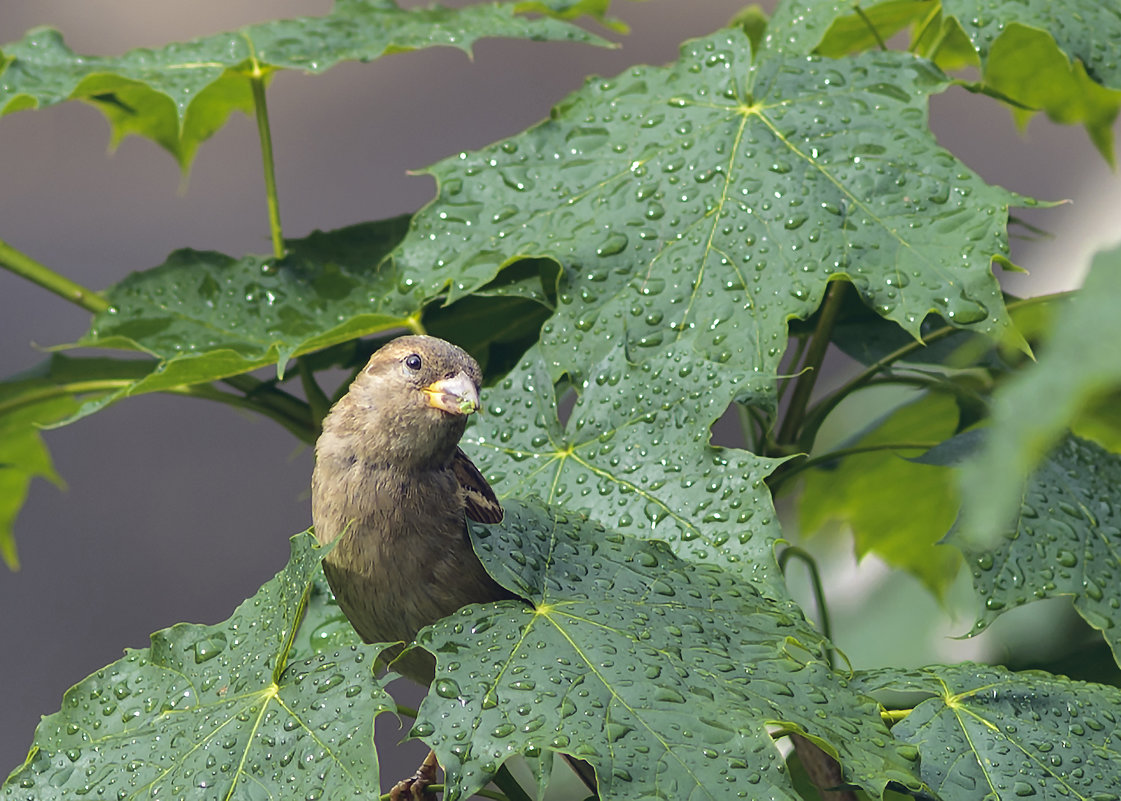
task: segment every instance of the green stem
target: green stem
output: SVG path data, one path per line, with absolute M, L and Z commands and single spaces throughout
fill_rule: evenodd
M 318 422 L 323 420 L 330 408 L 330 401 L 316 381 L 313 372 L 309 367 L 305 358 L 297 358 L 297 366 L 305 396 L 309 405 L 312 419 Z
M 0 240 L 0 266 L 48 290 L 92 313 L 104 312 L 110 307 L 110 303 L 98 293 L 88 289 L 59 274 L 27 255 Z
M 249 76 L 253 96 L 256 121 L 259 135 L 263 166 L 270 233 L 274 255 L 278 258 L 283 258 L 285 251 L 279 209 L 278 193 L 276 183 L 274 159 L 266 97 L 265 75 L 262 71 L 254 55 L 253 62 L 253 70 Z
M 956 333 L 968 333 L 963 329 L 947 325 L 932 332 L 920 340 L 915 340 L 886 355 L 870 365 L 836 390 L 820 400 L 813 408 L 808 411 L 798 444 L 801 450 L 808 452 L 824 419 L 851 393 L 872 382 L 876 375 L 893 364 L 941 339 Z M 1006 310 L 1010 312 L 1035 304 L 1052 302 L 1072 296 L 1079 290 L 1072 290 L 1052 294 L 1021 299 L 1006 304 Z
M 303 414 L 293 414 L 289 404 L 267 393 L 240 396 L 224 392 L 209 384 L 183 386 L 163 390 L 167 393 L 209 400 L 258 413 L 279 424 L 299 439 L 308 444 L 314 444 L 319 432 L 317 427 L 310 425 L 308 407 L 294 398 L 290 399 L 304 407 Z M 223 379 L 223 383 L 234 386 L 234 382 L 229 379 Z
M 51 398 L 99 392 L 107 392 L 123 388 L 133 383 L 133 379 L 102 379 L 45 386 L 37 391 L 22 393 L 6 401 L 0 403 L 0 416 L 8 414 L 20 408 Z
M 899 709 L 897 710 L 881 710 L 880 714 L 882 719 L 889 727 L 894 724 L 905 719 L 914 710 L 910 709 Z
M 807 345 L 810 340 L 809 336 L 803 336 L 798 338 L 793 355 L 789 362 L 790 365 L 796 365 L 801 361 Z M 781 379 L 777 395 L 777 399 L 781 402 L 787 390 L 794 382 L 798 375 L 791 375 Z
M 831 623 L 826 602 L 823 585 L 816 561 L 808 552 L 796 546 L 790 546 L 783 551 L 779 558 L 779 566 L 785 575 L 787 563 L 792 559 L 796 559 L 804 563 L 810 572 L 811 582 L 822 633 L 826 639 L 831 641 Z M 833 647 L 828 647 L 826 651 L 828 663 L 831 669 L 834 665 L 835 655 Z
M 870 31 L 878 44 L 879 48 L 883 51 L 888 50 L 887 46 L 875 26 L 866 14 L 859 4 L 854 7 L 855 12 Z
M 737 417 L 745 444 L 748 450 L 755 452 L 758 440 L 754 420 L 748 406 L 736 402 L 735 406 Z
M 504 763 L 498 770 L 492 780 L 497 787 L 503 792 L 509 801 L 533 801 L 529 795 L 511 773 Z
M 295 397 L 247 374 L 240 374 L 221 379 L 224 383 L 243 393 L 245 397 L 234 396 L 209 388 L 219 396 L 212 399 L 252 409 L 279 423 L 301 440 L 313 445 L 319 433 L 319 421 L 312 419 L 309 405 Z
M 426 335 L 427 333 L 425 328 L 421 320 L 420 312 L 419 311 L 411 315 L 405 320 L 405 324 L 412 334 L 419 335 Z
M 959 330 L 948 326 L 930 333 L 923 341 L 916 340 L 888 354 L 870 365 L 836 390 L 818 402 L 816 406 L 807 413 L 804 426 L 798 444 L 806 451 L 810 449 L 818 431 L 826 416 L 843 400 L 854 391 L 867 384 L 880 372 L 895 362 L 924 347 Z
M 396 710 L 397 714 L 412 718 L 414 721 L 418 715 L 418 710 L 414 708 L 398 703 L 396 705 Z
M 831 338 L 832 330 L 842 305 L 847 284 L 838 281 L 831 283 L 820 311 L 818 322 L 807 350 L 801 373 L 795 385 L 777 440 L 780 445 L 791 445 L 797 440 L 806 410 Z
M 934 21 L 939 17 L 941 9 L 941 3 L 934 3 L 932 10 L 920 25 L 917 34 L 915 35 L 909 48 L 909 52 L 914 53 L 918 53 L 918 46 L 927 33 Z
M 951 28 L 949 25 L 943 24 L 932 46 L 925 55 L 925 58 L 936 63 L 937 54 L 947 39 Z
M 767 483 L 774 495 L 780 486 L 807 469 L 852 455 L 890 450 L 928 450 L 938 444 L 938 442 L 916 442 L 896 442 L 848 447 L 829 452 L 816 457 L 804 459 L 788 469 L 771 477 Z

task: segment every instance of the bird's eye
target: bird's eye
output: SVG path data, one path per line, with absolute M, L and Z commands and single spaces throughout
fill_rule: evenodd
M 416 371 L 420 370 L 422 363 L 421 357 L 416 354 L 410 354 L 404 361 L 405 365 L 411 370 Z

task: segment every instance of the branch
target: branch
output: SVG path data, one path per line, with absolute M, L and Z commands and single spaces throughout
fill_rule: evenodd
M 249 78 L 253 96 L 256 123 L 258 130 L 263 166 L 269 226 L 274 255 L 279 259 L 285 255 L 285 251 L 279 211 L 279 206 L 271 132 L 266 99 L 265 74 L 261 69 L 254 52 L 251 72 Z
M 842 304 L 847 284 L 842 282 L 831 282 L 802 366 L 802 371 L 795 385 L 777 440 L 780 445 L 789 445 L 796 441 L 814 387 L 831 338 L 832 330 Z
M 92 313 L 103 312 L 110 308 L 109 302 L 98 293 L 84 287 L 52 270 L 34 259 L 0 240 L 0 266 L 48 290 Z

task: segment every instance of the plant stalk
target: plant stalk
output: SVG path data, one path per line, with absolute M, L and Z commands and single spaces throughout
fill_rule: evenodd
M 857 446 L 835 450 L 812 458 L 804 459 L 792 467 L 771 477 L 767 482 L 773 494 L 777 493 L 779 487 L 790 479 L 810 468 L 849 456 L 888 450 L 928 450 L 938 444 L 938 442 L 896 442 Z
M 44 288 L 94 314 L 106 311 L 111 304 L 100 294 L 84 287 L 54 271 L 27 255 L 0 240 L 0 266 Z
M 305 396 L 309 405 L 311 418 L 318 423 L 324 419 L 332 404 L 316 381 L 314 374 L 309 367 L 305 358 L 301 357 L 297 359 L 298 371 Z
M 254 102 L 255 117 L 259 135 L 263 167 L 270 234 L 274 256 L 279 259 L 286 255 L 280 218 L 278 194 L 276 182 L 274 157 L 266 96 L 265 76 L 254 56 L 253 71 L 249 76 Z
M 802 548 L 795 546 L 788 546 L 779 557 L 779 568 L 785 573 L 786 567 L 791 559 L 796 559 L 806 565 L 811 577 L 811 583 L 819 619 L 819 623 L 822 633 L 827 640 L 831 640 L 831 622 L 827 607 L 823 584 L 815 559 Z M 833 669 L 835 658 L 834 650 L 830 644 L 826 652 L 829 667 Z
M 875 39 L 881 51 L 887 51 L 888 47 L 875 26 L 859 4 L 854 6 L 854 10 L 857 15 L 864 23 Z
M 240 396 L 224 392 L 209 384 L 198 384 L 171 388 L 163 391 L 172 394 L 205 399 L 258 413 L 280 425 L 306 444 L 314 444 L 319 430 L 309 424 L 306 409 L 303 415 L 294 415 L 283 401 L 279 402 L 273 395 L 260 394 Z M 233 386 L 229 379 L 223 379 L 224 382 Z M 293 398 L 296 403 L 302 403 Z
M 212 387 L 204 385 L 209 391 L 214 393 L 213 399 L 233 405 L 249 408 L 262 414 L 280 424 L 302 441 L 313 445 L 319 434 L 319 420 L 312 420 L 309 405 L 297 398 L 247 374 L 239 374 L 222 379 L 223 383 L 243 393 L 245 397 L 239 397 L 220 392 Z
M 524 790 L 516 779 L 510 772 L 504 763 L 499 769 L 492 780 L 495 785 L 503 792 L 509 801 L 533 801 L 528 793 Z
M 832 330 L 842 305 L 847 284 L 836 280 L 830 284 L 825 300 L 822 305 L 818 322 L 807 350 L 801 373 L 795 385 L 777 440 L 780 445 L 790 445 L 796 441 L 831 338 Z

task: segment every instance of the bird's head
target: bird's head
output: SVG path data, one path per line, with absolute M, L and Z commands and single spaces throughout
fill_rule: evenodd
M 474 359 L 461 348 L 436 337 L 414 335 L 396 338 L 377 351 L 351 385 L 347 397 L 352 407 L 346 410 L 351 423 L 369 430 L 371 446 L 383 450 L 387 456 L 401 463 L 420 466 L 450 458 L 465 429 L 468 415 L 481 410 L 479 398 L 480 368 Z

